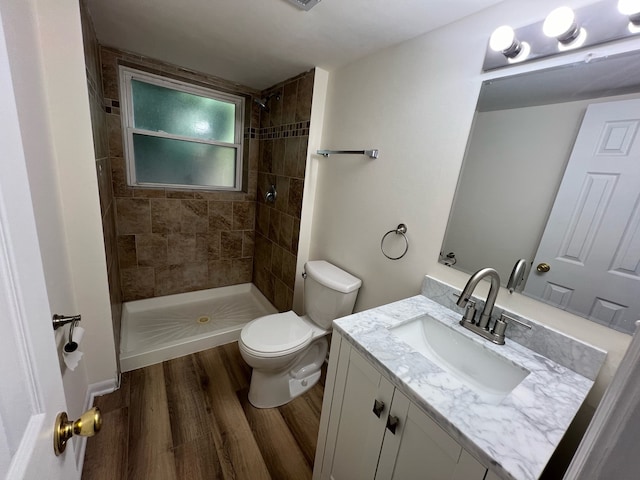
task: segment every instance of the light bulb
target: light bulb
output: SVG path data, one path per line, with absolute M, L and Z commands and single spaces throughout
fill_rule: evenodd
M 629 17 L 630 23 L 629 28 L 632 33 L 636 33 L 632 27 L 633 26 L 640 26 L 640 0 L 618 0 L 618 9 L 620 13 Z
M 501 52 L 507 49 L 512 45 L 515 38 L 515 33 L 513 29 L 509 26 L 503 25 L 494 30 L 490 38 L 490 48 L 497 52 Z
M 621 14 L 629 16 L 640 14 L 640 0 L 618 0 L 618 9 Z
M 521 52 L 521 45 L 515 36 L 514 30 L 510 26 L 504 25 L 495 29 L 490 38 L 489 46 L 493 51 L 500 52 L 508 58 L 514 58 Z
M 562 43 L 568 43 L 574 40 L 578 35 L 580 30 L 575 21 L 575 14 L 571 8 L 564 6 L 555 9 L 547 16 L 543 24 L 543 32 L 547 37 L 556 38 Z
M 574 49 L 580 48 L 586 42 L 587 36 L 587 32 L 584 28 L 580 28 L 577 32 L 578 34 L 571 40 L 564 42 L 560 41 L 557 45 L 559 51 L 568 51 Z
M 512 57 L 507 58 L 508 64 L 512 64 L 521 62 L 528 58 L 529 54 L 531 53 L 531 49 L 530 45 L 526 42 L 521 42 L 521 49 L 519 53 Z

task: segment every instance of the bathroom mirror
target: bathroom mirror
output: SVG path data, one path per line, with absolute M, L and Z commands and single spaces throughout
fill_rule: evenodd
M 583 62 L 485 81 L 482 87 L 440 256 L 440 262 L 470 274 L 483 267 L 497 268 L 504 287 L 517 261 L 524 258 L 527 268 L 516 291 L 626 333 L 633 333 L 635 320 L 640 319 L 640 300 L 636 299 L 640 290 L 640 177 L 636 169 L 627 193 L 627 205 L 623 208 L 607 208 L 611 191 L 615 190 L 617 172 L 602 173 L 594 176 L 587 170 L 573 180 L 564 174 L 571 172 L 576 161 L 571 153 L 580 146 L 578 140 L 598 136 L 601 148 L 629 148 L 625 155 L 619 152 L 607 158 L 611 165 L 619 163 L 615 160 L 630 155 L 640 166 L 640 109 L 603 123 L 604 133 L 579 135 L 587 107 L 592 104 L 640 99 L 640 53 L 635 52 L 600 58 L 589 58 Z M 544 275 L 559 275 L 562 265 L 588 263 L 584 258 L 603 257 L 611 257 L 603 268 L 615 276 L 615 282 L 596 277 L 592 281 L 582 273 L 562 273 L 576 278 L 557 280 Z M 600 241 L 598 233 L 606 215 L 617 218 L 623 227 L 617 238 Z M 538 252 L 553 235 L 564 242 L 564 252 L 540 257 Z M 572 205 L 560 207 L 560 200 L 571 181 L 581 194 L 574 198 Z M 566 222 L 560 221 L 560 229 L 572 222 L 571 228 L 558 233 L 558 210 L 569 212 Z M 605 290 L 615 288 L 615 296 L 622 292 L 624 299 L 614 298 Z M 578 253 L 566 254 L 567 241 Z M 585 288 L 589 289 L 588 295 L 577 301 Z

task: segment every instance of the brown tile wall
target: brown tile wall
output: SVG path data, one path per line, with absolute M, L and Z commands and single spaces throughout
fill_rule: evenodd
M 280 101 L 273 96 L 269 103 L 270 112 L 261 112 L 259 136 L 260 140 L 255 242 L 254 283 L 271 302 L 282 312 L 292 308 L 305 171 L 314 74 L 312 70 L 265 90 L 262 97 L 275 92 L 280 94 Z M 271 184 L 276 185 L 277 197 L 275 203 L 266 203 L 265 196 Z
M 84 1 L 80 1 L 80 5 L 82 24 L 84 49 L 92 128 L 102 221 L 106 261 L 107 267 L 114 337 L 117 353 L 119 350 L 122 307 L 122 299 L 120 281 L 120 272 L 117 252 L 115 214 L 115 204 L 112 186 L 111 169 L 108 147 L 108 133 L 105 113 L 103 107 L 102 81 L 99 57 L 99 47 L 91 19 Z
M 108 139 L 109 156 L 115 201 L 116 242 L 118 251 L 123 296 L 126 301 L 249 282 L 253 279 L 254 230 L 258 173 L 260 108 L 251 99 L 260 96 L 260 92 L 218 78 L 205 75 L 141 56 L 105 47 L 100 48 Z M 125 65 L 193 83 L 244 96 L 246 105 L 243 156 L 243 192 L 233 192 L 132 188 L 127 185 L 120 117 L 118 81 L 118 64 Z
M 97 45 L 93 35 L 94 48 L 99 49 L 100 69 L 95 56 L 86 63 L 98 69 L 98 75 L 88 76 L 95 83 L 92 109 L 101 151 L 98 168 L 102 191 L 108 183 L 112 184 L 112 194 L 105 195 L 103 219 L 115 228 L 105 228 L 105 241 L 111 261 L 110 282 L 121 284 L 122 300 L 127 301 L 253 281 L 268 299 L 281 311 L 290 309 L 292 304 L 314 74 L 312 70 L 260 92 L 216 77 L 206 75 L 135 54 Z M 118 85 L 118 68 L 120 64 L 245 96 L 246 101 L 242 192 L 186 191 L 166 189 L 132 188 L 127 185 L 120 116 L 120 97 Z M 262 97 L 273 92 L 280 93 L 280 100 L 270 99 L 270 112 L 264 112 L 252 101 L 252 97 Z M 266 203 L 264 197 L 270 184 L 276 184 L 278 198 L 274 205 Z M 103 91 L 101 104 L 96 101 L 100 87 Z

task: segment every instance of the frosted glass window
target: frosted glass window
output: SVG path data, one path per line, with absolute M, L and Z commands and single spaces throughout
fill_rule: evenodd
M 173 186 L 181 188 L 227 190 L 241 190 L 242 142 L 244 98 L 211 90 L 121 66 L 120 71 L 120 83 L 123 94 L 121 109 L 127 166 L 128 184 L 135 186 Z
M 174 90 L 160 86 L 133 80 L 132 87 L 134 114 L 134 124 L 135 128 L 158 132 L 164 132 L 194 138 L 212 140 L 229 143 L 234 143 L 235 124 L 235 104 L 188 93 Z
M 233 187 L 235 183 L 236 172 L 235 163 L 235 148 L 229 147 L 135 134 L 133 137 L 136 154 L 136 178 L 140 184 L 176 184 L 180 185 Z

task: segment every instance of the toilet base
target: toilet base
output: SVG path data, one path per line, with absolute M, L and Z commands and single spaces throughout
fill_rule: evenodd
M 252 374 L 248 397 L 249 402 L 256 408 L 273 408 L 283 405 L 312 388 L 319 380 L 321 375 L 320 371 L 315 372 L 301 379 L 292 378 L 288 376 L 275 377 L 271 375 L 267 375 L 254 369 Z
M 253 368 L 248 396 L 249 401 L 255 408 L 274 408 L 285 404 L 312 388 L 320 379 L 322 366 L 325 360 L 328 348 L 327 339 L 323 336 L 314 342 L 294 360 L 287 366 L 277 371 L 261 368 Z

